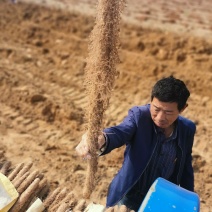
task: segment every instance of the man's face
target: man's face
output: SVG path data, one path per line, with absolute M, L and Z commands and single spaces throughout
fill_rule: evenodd
M 177 106 L 178 106 L 176 102 L 171 102 L 173 103 L 167 102 L 162 102 L 158 100 L 158 99 L 154 97 L 151 103 L 150 110 L 151 116 L 153 120 L 154 123 L 159 127 L 165 129 L 172 125 L 173 123 L 177 118 L 181 111 L 179 111 Z

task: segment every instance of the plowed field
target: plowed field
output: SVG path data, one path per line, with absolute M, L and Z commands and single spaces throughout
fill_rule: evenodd
M 35 168 L 42 170 L 49 181 L 52 189 L 65 186 L 81 198 L 83 185 L 86 173 L 86 162 L 77 157 L 75 148 L 84 132 L 84 112 L 87 102 L 84 86 L 84 69 L 86 64 L 88 37 L 94 25 L 93 5 L 92 1 L 56 1 L 64 5 L 74 6 L 72 11 L 40 4 L 32 4 L 21 1 L 16 4 L 1 0 L 0 5 L 0 143 L 1 161 L 8 160 L 15 164 L 25 161 L 32 161 Z M 195 176 L 195 191 L 200 195 L 202 212 L 212 212 L 212 88 L 212 42 L 208 39 L 212 34 L 212 16 L 210 16 L 210 2 L 206 0 L 204 6 L 201 1 L 190 2 L 190 9 L 198 12 L 189 14 L 190 20 L 187 11 L 182 12 L 186 5 L 181 4 L 177 1 L 173 1 L 169 4 L 158 0 L 158 5 L 143 3 L 143 6 L 136 7 L 136 1 L 134 0 L 126 10 L 121 29 L 120 38 L 121 42 L 120 55 L 121 62 L 117 67 L 119 73 L 110 102 L 110 106 L 106 114 L 104 122 L 105 127 L 120 123 L 131 106 L 150 103 L 150 91 L 155 82 L 162 77 L 172 75 L 185 81 L 191 92 L 189 106 L 183 114 L 195 122 L 197 126 L 197 130 L 193 152 Z M 101 204 L 105 204 L 108 185 L 121 166 L 123 155 L 123 148 L 99 158 L 99 166 L 97 176 L 97 185 L 90 200 Z M 155 24 L 160 22 L 158 30 Z M 88 14 L 86 11 L 82 4 L 88 9 Z M 175 13 L 170 9 L 175 7 Z M 84 8 L 80 11 L 80 7 Z

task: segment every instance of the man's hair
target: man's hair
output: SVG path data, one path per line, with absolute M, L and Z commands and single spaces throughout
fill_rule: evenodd
M 176 102 L 178 105 L 178 110 L 180 111 L 185 107 L 188 97 L 189 99 L 190 93 L 186 86 L 184 82 L 171 76 L 170 77 L 164 78 L 158 81 L 157 81 L 152 90 L 151 97 L 151 102 L 155 96 L 159 101 L 164 102 Z

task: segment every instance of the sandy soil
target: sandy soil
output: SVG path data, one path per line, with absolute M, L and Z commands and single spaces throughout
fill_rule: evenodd
M 0 8 L 0 140 L 0 160 L 10 160 L 14 165 L 24 161 L 32 161 L 35 168 L 42 170 L 53 188 L 66 186 L 78 196 L 82 198 L 82 188 L 86 173 L 86 163 L 77 157 L 75 149 L 84 131 L 83 110 L 86 106 L 87 101 L 83 85 L 85 61 L 87 54 L 88 37 L 94 25 L 94 9 L 93 0 L 48 1 L 36 2 L 41 4 L 33 5 L 22 1 L 15 4 L 2 0 Z M 197 128 L 193 152 L 193 162 L 195 173 L 195 191 L 200 195 L 202 212 L 212 212 L 212 151 L 211 147 L 212 141 L 212 73 L 212 44 L 208 39 L 212 32 L 210 9 L 210 1 L 185 1 L 186 3 L 177 0 L 166 3 L 162 0 L 152 5 L 150 0 L 142 3 L 138 8 L 135 0 L 127 5 L 121 28 L 121 45 L 120 54 L 121 62 L 117 67 L 120 73 L 118 77 L 106 116 L 104 121 L 106 126 L 117 124 L 122 120 L 131 106 L 149 103 L 151 86 L 160 78 L 171 74 L 184 80 L 187 84 L 191 92 L 188 108 L 183 115 L 195 121 Z M 110 154 L 99 159 L 99 165 L 97 177 L 97 185 L 90 200 L 104 205 L 108 186 L 111 180 L 121 166 L 123 149 L 119 149 Z M 59 4 L 60 9 L 49 7 L 55 2 Z M 68 10 L 63 9 L 64 4 Z

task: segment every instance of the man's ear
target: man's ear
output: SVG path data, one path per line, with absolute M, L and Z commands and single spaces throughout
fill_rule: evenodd
M 183 106 L 183 110 L 182 108 L 180 112 L 181 114 L 188 106 L 187 102 L 184 107 Z

